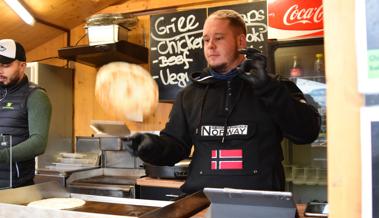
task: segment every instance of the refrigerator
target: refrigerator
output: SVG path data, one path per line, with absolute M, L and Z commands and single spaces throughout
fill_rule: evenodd
M 54 66 L 36 62 L 27 63 L 26 72 L 25 72 L 29 79 L 31 81 L 37 84 L 46 90 L 52 105 L 52 113 L 48 138 L 48 143 L 45 152 L 36 158 L 36 169 L 43 168 L 47 165 L 53 163 L 60 152 L 72 152 L 73 138 L 73 70 L 61 67 Z
M 286 190 L 294 193 L 296 203 L 319 202 L 327 202 L 327 158 L 326 151 L 327 147 L 326 128 L 326 86 L 324 60 L 324 53 L 323 38 L 312 38 L 308 39 L 280 41 L 272 40 L 269 44 L 269 56 L 271 60 L 271 67 L 275 73 L 284 79 L 288 79 L 294 82 L 300 88 L 308 102 L 316 108 L 321 116 L 321 130 L 318 139 L 311 144 L 303 145 L 298 145 L 286 140 L 283 141 L 282 146 L 284 157 L 283 163 L 286 176 Z

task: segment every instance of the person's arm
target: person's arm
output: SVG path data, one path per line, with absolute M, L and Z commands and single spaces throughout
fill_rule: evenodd
M 265 105 L 266 109 L 277 124 L 283 134 L 283 136 L 298 144 L 305 144 L 310 143 L 317 139 L 321 124 L 320 115 L 314 107 L 307 103 L 300 89 L 293 83 L 289 81 L 285 82 L 276 80 L 269 76 L 266 70 L 266 57 L 259 53 L 254 53 L 249 56 L 250 59 L 245 60 L 241 65 L 239 77 L 248 82 L 254 90 L 254 94 L 260 98 L 261 102 Z
M 38 89 L 31 93 L 27 100 L 28 121 L 29 127 L 29 133 L 30 137 L 26 140 L 14 146 L 13 145 L 12 156 L 13 162 L 19 161 L 23 161 L 32 159 L 36 156 L 42 154 L 45 150 L 47 144 L 51 115 L 52 107 L 49 99 L 45 91 Z M 0 162 L 9 162 L 9 149 L 0 150 Z
M 293 83 L 289 81 L 283 82 L 285 81 L 270 80 L 266 86 L 256 91 L 256 94 L 260 96 L 260 98 L 273 118 L 279 126 L 284 136 L 297 144 L 305 144 L 310 143 L 317 139 L 319 133 L 321 122 L 319 113 L 312 105 L 308 104 L 299 88 Z
M 186 158 L 189 156 L 192 144 L 190 134 L 188 131 L 188 124 L 183 111 L 182 98 L 182 92 L 180 92 L 177 97 L 172 109 L 170 113 L 169 120 L 166 124 L 165 128 L 160 132 L 160 136 L 155 135 L 151 134 L 140 134 L 134 139 L 133 146 L 134 153 L 140 157 L 144 161 L 151 164 L 158 165 L 173 165 L 181 160 Z

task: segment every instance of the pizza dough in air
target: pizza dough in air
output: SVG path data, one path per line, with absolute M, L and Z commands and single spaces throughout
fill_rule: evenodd
M 138 120 L 136 117 L 146 117 L 152 114 L 156 110 L 158 103 L 158 88 L 156 83 L 151 76 L 145 69 L 138 65 L 124 62 L 112 62 L 101 67 L 97 74 L 96 80 L 95 95 L 101 106 L 106 111 L 111 112 L 121 119 Z
M 36 201 L 31 202 L 26 206 L 42 208 L 57 209 L 71 209 L 83 206 L 85 203 L 85 201 L 81 199 L 75 198 L 47 198 L 49 199 L 44 199 Z

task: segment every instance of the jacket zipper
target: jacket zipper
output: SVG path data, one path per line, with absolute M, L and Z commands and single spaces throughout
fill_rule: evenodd
M 229 79 L 227 82 L 226 98 L 225 104 L 225 108 L 224 108 L 226 112 L 228 112 L 230 108 L 231 100 L 232 91 L 231 86 L 231 82 Z
M 16 161 L 15 165 L 17 177 L 18 179 L 20 176 L 18 164 Z
M 226 95 L 225 100 L 226 98 L 225 103 L 225 108 L 224 106 L 225 111 L 229 114 L 229 112 L 231 105 L 232 88 L 231 87 L 231 80 L 228 80 L 227 83 Z M 221 142 L 223 144 L 225 140 L 227 129 L 227 117 L 224 125 L 224 132 Z

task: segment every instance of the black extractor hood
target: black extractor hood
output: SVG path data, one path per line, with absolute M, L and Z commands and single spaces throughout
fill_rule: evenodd
M 116 61 L 121 61 L 138 64 L 143 64 L 148 63 L 148 49 L 145 47 L 125 41 L 119 41 L 114 43 L 97 45 L 87 46 L 66 47 L 64 48 L 58 49 L 58 54 L 59 58 L 65 59 L 77 62 L 95 67 L 100 67 L 105 64 Z

